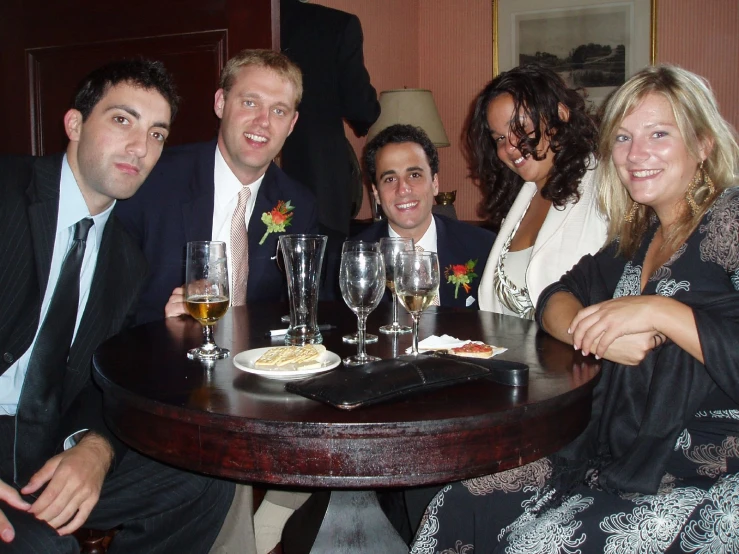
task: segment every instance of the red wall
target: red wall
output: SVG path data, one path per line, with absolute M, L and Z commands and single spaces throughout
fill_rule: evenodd
M 432 90 L 452 146 L 440 149 L 440 190 L 457 190 L 456 210 L 461 220 L 477 219 L 476 210 L 481 195 L 470 179 L 460 146 L 463 124 L 471 102 L 477 93 L 492 77 L 492 0 L 313 0 L 317 3 L 356 14 L 362 22 L 365 38 L 365 59 L 374 86 L 379 92 L 389 88 L 418 87 Z M 657 61 L 675 63 L 704 76 L 710 81 L 725 117 L 735 126 L 739 126 L 739 0 L 657 0 Z M 369 203 L 365 201 L 359 218 L 370 217 Z M 350 135 L 353 144 L 359 153 L 365 142 Z

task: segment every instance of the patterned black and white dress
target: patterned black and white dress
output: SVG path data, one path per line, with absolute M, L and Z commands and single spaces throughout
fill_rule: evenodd
M 697 316 L 696 320 L 705 356 L 709 337 L 714 346 L 729 352 L 729 362 L 722 368 L 710 367 L 707 355 L 705 365 L 697 364 L 708 374 L 726 373 L 727 380 L 713 385 L 684 425 L 669 449 L 660 485 L 653 494 L 604 491 L 597 471 L 591 471 L 557 503 L 548 504 L 549 497 L 558 493 L 547 485 L 555 464 L 549 457 L 512 470 L 444 486 L 430 504 L 410 553 L 415 554 L 454 554 L 491 553 L 520 554 L 546 553 L 551 554 L 600 553 L 615 554 L 692 552 L 704 554 L 739 554 L 739 394 L 739 366 L 732 361 L 739 358 L 739 335 L 734 333 L 739 324 L 733 312 L 725 321 L 718 321 L 708 338 Z M 731 298 L 739 288 L 739 189 L 728 189 L 718 199 L 683 246 L 650 277 L 644 291 L 640 291 L 642 264 L 657 226 L 651 228 L 633 260 L 620 263 L 621 275 L 611 297 L 656 293 L 682 301 L 691 294 L 721 294 Z M 641 372 L 641 367 L 628 368 L 632 372 Z

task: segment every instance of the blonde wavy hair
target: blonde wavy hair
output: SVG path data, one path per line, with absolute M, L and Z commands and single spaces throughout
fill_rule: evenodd
M 265 49 L 245 49 L 228 60 L 222 70 L 220 77 L 220 86 L 224 91 L 224 96 L 227 96 L 241 68 L 249 66 L 255 66 L 272 70 L 292 84 L 295 91 L 295 107 L 297 108 L 302 98 L 303 90 L 303 80 L 300 68 L 285 55 L 276 51 Z
M 634 203 L 619 178 L 612 157 L 612 150 L 618 130 L 623 120 L 650 94 L 660 94 L 669 102 L 682 138 L 690 154 L 697 160 L 701 160 L 700 149 L 707 153 L 703 168 L 716 187 L 712 193 L 704 181 L 695 188 L 692 194 L 698 209 L 694 212 L 689 209 L 687 201 L 681 216 L 665 234 L 666 242 L 674 248 L 684 242 L 716 199 L 725 188 L 735 186 L 739 164 L 739 148 L 734 130 L 719 113 L 717 103 L 708 83 L 700 76 L 674 65 L 658 65 L 645 68 L 633 76 L 610 97 L 602 112 L 599 152 L 600 160 L 595 177 L 599 187 L 600 208 L 609 220 L 607 245 L 614 240 L 619 240 L 619 254 L 631 258 L 641 242 L 654 212 L 647 206 L 639 205 L 631 222 L 625 220 Z

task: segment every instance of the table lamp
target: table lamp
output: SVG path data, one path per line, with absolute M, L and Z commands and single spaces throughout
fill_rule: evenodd
M 381 107 L 381 113 L 378 119 L 370 128 L 367 137 L 368 142 L 385 128 L 395 124 L 408 124 L 423 128 L 436 147 L 448 147 L 450 143 L 446 133 L 430 90 L 420 89 L 394 89 L 381 92 L 379 99 Z

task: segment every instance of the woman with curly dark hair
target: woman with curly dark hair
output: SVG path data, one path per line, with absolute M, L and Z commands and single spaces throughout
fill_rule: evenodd
M 555 72 L 540 65 L 525 65 L 500 74 L 483 89 L 477 98 L 467 133 L 467 141 L 473 175 L 484 191 L 483 211 L 492 227 L 498 234 L 481 279 L 479 290 L 481 309 L 532 319 L 539 295 L 546 286 L 555 281 L 584 255 L 602 248 L 606 235 L 606 224 L 598 211 L 592 175 L 596 164 L 594 156 L 597 140 L 597 127 L 587 112 L 583 98 L 567 86 Z

